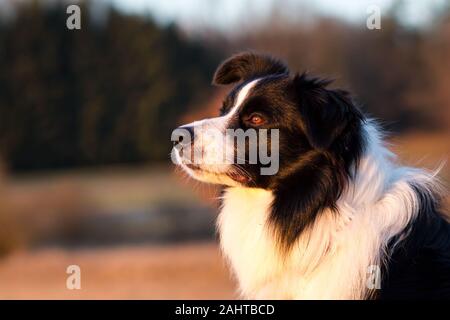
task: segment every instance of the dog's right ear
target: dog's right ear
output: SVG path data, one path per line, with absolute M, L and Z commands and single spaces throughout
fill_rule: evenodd
M 245 52 L 234 55 L 222 63 L 215 72 L 212 83 L 215 85 L 225 85 L 234 83 L 240 81 L 244 81 L 253 78 L 270 75 L 288 74 L 289 73 L 288 69 L 284 63 L 275 59 L 268 55 L 258 54 L 250 52 Z
M 325 150 L 329 148 L 346 127 L 357 128 L 363 119 L 361 112 L 354 104 L 348 92 L 342 90 L 326 88 L 332 82 L 326 79 L 322 79 L 311 77 L 304 73 L 293 77 L 293 87 L 298 102 L 299 108 L 304 124 L 305 133 L 312 147 L 318 150 Z

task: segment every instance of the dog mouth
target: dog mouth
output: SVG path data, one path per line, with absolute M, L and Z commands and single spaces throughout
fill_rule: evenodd
M 252 179 L 249 176 L 235 172 L 232 172 L 227 174 L 231 179 L 240 183 L 245 184 L 250 183 Z
M 182 157 L 177 149 L 175 149 L 175 158 L 176 164 L 186 171 L 190 175 L 194 178 L 203 181 L 207 182 L 220 183 L 219 181 L 224 181 L 223 178 L 228 179 L 237 183 L 241 185 L 246 185 L 250 184 L 253 180 L 250 175 L 250 174 L 241 168 L 230 165 L 230 167 L 225 170 L 217 171 L 212 168 L 213 170 L 204 167 L 204 166 L 187 161 Z
M 252 181 L 251 177 L 247 174 L 240 173 L 236 171 L 220 172 L 216 172 L 208 170 L 205 169 L 198 165 L 194 164 L 184 164 L 184 165 L 195 173 L 199 174 L 203 174 L 214 175 L 218 177 L 223 176 L 225 176 L 233 180 L 242 184 L 247 184 L 251 182 Z

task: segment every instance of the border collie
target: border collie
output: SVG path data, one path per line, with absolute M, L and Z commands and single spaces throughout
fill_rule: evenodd
M 367 117 L 357 108 L 348 92 L 328 87 L 331 82 L 304 74 L 291 74 L 285 64 L 267 55 L 246 52 L 232 56 L 221 64 L 214 75 L 213 85 L 235 85 L 224 101 L 218 117 L 194 122 L 179 128 L 188 131 L 192 139 L 175 138 L 173 153 L 177 163 L 192 177 L 201 181 L 223 185 L 222 204 L 217 226 L 222 250 L 237 278 L 241 296 L 250 299 L 428 299 L 450 297 L 450 228 L 439 207 L 442 196 L 435 174 L 422 170 L 400 166 L 383 141 L 383 137 L 375 122 Z M 192 146 L 210 160 L 227 145 L 224 140 L 202 134 L 205 128 L 213 128 L 223 133 L 228 129 L 278 129 L 279 168 L 274 175 L 261 175 L 262 163 L 200 163 L 189 162 L 191 152 L 182 152 L 182 148 Z M 271 135 L 266 141 L 269 145 L 275 143 Z

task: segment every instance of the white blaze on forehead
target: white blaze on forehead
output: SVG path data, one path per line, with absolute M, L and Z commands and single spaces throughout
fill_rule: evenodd
M 228 121 L 239 109 L 239 108 L 245 100 L 249 94 L 251 90 L 257 83 L 260 79 L 255 79 L 245 85 L 238 93 L 237 97 L 233 106 L 227 114 L 223 116 L 195 121 L 191 123 L 182 126 L 181 128 L 186 127 L 202 128 L 204 130 L 210 128 L 221 129 L 225 129 Z
M 245 100 L 253 87 L 256 85 L 259 80 L 260 79 L 255 79 L 244 86 L 239 92 L 235 101 L 235 104 L 226 116 L 227 118 L 232 116 L 232 115 L 236 113 L 239 108 Z
M 238 111 L 248 96 L 251 90 L 257 83 L 260 79 L 255 79 L 243 86 L 238 93 L 233 106 L 229 112 L 223 116 L 196 121 L 186 125 L 180 128 L 188 126 L 194 128 L 194 149 L 198 152 L 193 156 L 198 155 L 200 159 L 194 159 L 195 163 L 205 170 L 201 175 L 197 173 L 185 166 L 183 167 L 188 174 L 199 180 L 217 183 L 217 178 L 214 178 L 214 174 L 222 174 L 228 172 L 231 164 L 234 158 L 234 149 L 233 140 L 226 137 L 226 131 L 229 122 Z M 222 175 L 220 179 L 227 179 L 227 185 L 232 185 L 232 180 Z

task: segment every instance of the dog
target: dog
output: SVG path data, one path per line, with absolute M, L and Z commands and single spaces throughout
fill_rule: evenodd
M 240 296 L 247 299 L 438 299 L 450 297 L 450 229 L 440 205 L 443 194 L 435 172 L 401 166 L 385 144 L 378 124 L 360 111 L 347 91 L 330 88 L 330 81 L 302 73 L 291 74 L 283 62 L 269 55 L 245 52 L 233 56 L 223 62 L 214 73 L 213 85 L 235 85 L 224 101 L 218 117 L 194 122 L 180 127 L 188 136 L 174 138 L 173 156 L 177 164 L 194 179 L 222 185 L 221 207 L 217 225 L 221 248 L 238 282 Z M 278 140 L 274 141 L 274 134 L 267 136 L 264 142 L 269 146 L 277 145 L 278 161 L 275 174 L 262 174 L 263 163 L 244 161 L 214 161 L 225 147 L 237 154 L 237 147 L 229 140 L 203 133 L 211 128 L 223 134 L 228 130 L 277 130 Z M 201 154 L 203 161 L 191 162 L 193 151 Z M 250 149 L 247 141 L 241 148 Z

